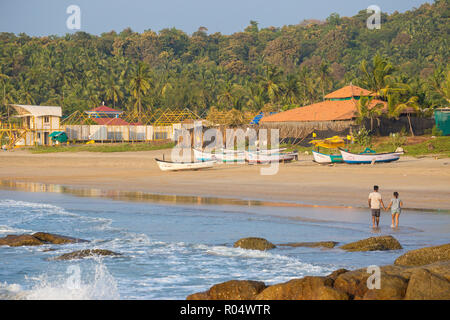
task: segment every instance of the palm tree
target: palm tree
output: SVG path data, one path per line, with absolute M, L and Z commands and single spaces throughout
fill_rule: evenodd
M 381 90 L 387 87 L 390 82 L 394 68 L 392 64 L 388 60 L 384 58 L 378 53 L 373 59 L 372 66 L 369 67 L 366 60 L 361 61 L 360 69 L 362 76 L 360 80 L 362 86 L 378 94 L 378 95 L 382 95 Z
M 267 66 L 266 67 L 266 68 L 264 76 L 260 77 L 260 85 L 270 100 L 270 101 L 274 103 L 278 98 L 281 92 L 281 87 L 277 84 L 280 73 L 280 72 L 271 67 Z
M 113 103 L 113 107 L 115 107 L 115 104 L 124 97 L 124 95 L 121 89 L 121 88 L 116 82 L 112 76 L 110 76 L 106 84 L 105 92 L 105 96 L 106 100 L 114 102 Z
M 318 74 L 319 72 L 319 80 L 322 93 L 323 102 L 324 100 L 325 102 L 325 89 L 327 89 L 328 88 L 330 83 L 331 83 L 330 75 L 329 66 L 327 63 L 323 61 L 320 66 L 319 69 Z
M 435 92 L 447 101 L 447 103 L 450 103 L 450 69 L 449 69 L 446 74 L 444 79 L 442 81 L 443 76 L 443 72 L 440 70 L 436 70 L 433 75 L 430 79 L 429 81 L 431 85 L 431 86 Z
M 377 118 L 382 114 L 382 110 L 384 106 L 382 103 L 378 103 L 374 106 L 372 102 L 374 98 L 374 97 L 361 96 L 359 100 L 357 101 L 356 106 L 358 113 L 356 119 L 359 124 L 363 123 L 365 119 L 370 119 L 370 123 L 371 127 L 370 131 L 373 131 L 373 120 Z
M 283 86 L 284 96 L 288 104 L 292 104 L 291 105 L 300 103 L 299 102 L 300 90 L 298 79 L 296 75 L 292 74 L 290 74 L 289 76 L 288 74 L 286 81 Z
M 3 104 L 4 108 L 9 108 L 7 107 L 6 98 L 6 80 L 10 79 L 9 78 L 6 74 L 0 73 L 0 80 L 2 81 L 3 89 Z
M 420 111 L 420 107 L 418 103 L 418 96 L 413 96 L 403 100 L 397 95 L 393 94 L 388 95 L 387 118 L 393 118 L 398 119 L 401 114 L 406 110 L 407 112 L 407 116 L 411 135 L 414 136 L 414 133 L 411 121 L 410 114 L 411 109 L 416 113 Z
M 131 76 L 130 86 L 130 90 L 133 97 L 136 100 L 135 105 L 135 111 L 137 111 L 139 115 L 142 113 L 142 98 L 148 91 L 151 87 L 150 80 L 149 69 L 147 65 L 141 62 L 139 62 L 136 69 L 134 71 Z

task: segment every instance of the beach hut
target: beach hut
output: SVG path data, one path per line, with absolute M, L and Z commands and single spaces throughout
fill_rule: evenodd
M 373 96 L 374 98 L 371 102 L 370 107 L 380 104 L 387 105 L 386 102 L 376 99 L 376 95 L 368 90 L 353 85 L 349 85 L 331 93 L 325 96 L 325 100 L 321 102 L 310 105 L 263 117 L 260 122 L 262 127 L 280 129 L 280 138 L 305 138 L 313 132 L 323 132 L 323 137 L 345 134 L 349 131 L 350 127 L 355 124 L 355 120 L 357 115 L 357 104 L 359 99 L 363 96 Z
M 351 133 L 352 129 L 360 126 L 356 121 L 358 114 L 357 104 L 362 97 L 373 97 L 368 108 L 372 108 L 379 104 L 384 105 L 380 112 L 387 113 L 387 102 L 381 100 L 375 93 L 357 86 L 350 85 L 344 87 L 329 94 L 324 97 L 324 101 L 310 105 L 263 117 L 260 122 L 260 127 L 270 129 L 279 129 L 280 139 L 291 138 L 303 140 L 314 132 L 318 134 L 318 138 L 325 138 L 338 135 L 346 135 Z M 434 124 L 434 119 L 419 117 L 409 117 L 415 111 L 411 108 L 407 108 L 398 118 L 392 119 L 382 116 L 378 118 L 374 123 L 370 123 L 370 119 L 365 119 L 363 124 L 366 128 L 373 127 L 373 132 L 382 135 L 388 135 L 393 132 L 400 132 L 403 128 L 410 129 L 413 127 L 416 134 L 422 134 L 428 129 L 432 128 Z
M 26 105 L 12 104 L 11 106 L 16 112 L 15 118 L 16 117 L 21 119 L 21 127 L 16 129 L 17 131 L 16 136 L 20 137 L 13 143 L 18 146 L 47 145 L 51 144 L 50 135 L 52 132 L 60 130 L 60 119 L 62 115 L 62 109 L 58 106 L 46 106 Z

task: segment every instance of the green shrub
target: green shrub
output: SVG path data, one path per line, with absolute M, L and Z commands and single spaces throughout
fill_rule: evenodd
M 431 132 L 432 135 L 435 136 L 441 136 L 443 135 L 443 131 L 437 128 L 436 124 L 432 129 Z
M 402 132 L 397 132 L 399 133 L 390 133 L 389 140 L 389 144 L 393 146 L 395 149 L 404 145 L 405 145 L 406 141 L 407 141 L 406 134 Z
M 354 135 L 354 141 L 358 144 L 364 147 L 371 147 L 372 143 L 372 138 L 366 128 L 364 126 L 355 134 Z

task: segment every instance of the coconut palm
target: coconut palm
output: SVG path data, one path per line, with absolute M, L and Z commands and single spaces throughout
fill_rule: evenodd
M 147 65 L 141 62 L 139 62 L 136 68 L 133 72 L 131 76 L 130 86 L 130 90 L 132 95 L 135 100 L 135 104 L 134 106 L 136 111 L 140 114 L 142 113 L 142 97 L 151 89 L 149 70 Z
M 325 99 L 325 90 L 329 87 L 331 82 L 329 65 L 325 62 L 323 61 L 320 66 L 318 71 L 320 86 L 322 94 L 323 102 Z
M 286 81 L 283 86 L 284 98 L 288 104 L 294 105 L 299 103 L 300 91 L 300 89 L 298 79 L 296 75 L 292 74 L 290 74 L 289 76 L 288 74 Z
M 114 102 L 113 103 L 114 108 L 116 103 L 117 102 L 122 99 L 123 99 L 124 95 L 120 87 L 112 76 L 110 76 L 107 81 L 105 88 L 105 96 L 106 100 Z
M 279 97 L 281 93 L 281 89 L 278 83 L 280 72 L 274 68 L 267 66 L 266 66 L 264 75 L 259 77 L 260 81 L 260 85 L 270 100 L 270 101 L 274 103 Z
M 382 114 L 384 106 L 381 102 L 373 105 L 372 100 L 373 102 L 374 97 L 361 96 L 359 100 L 357 101 L 356 105 L 357 111 L 357 115 L 356 119 L 359 124 L 363 123 L 365 119 L 370 119 L 370 123 L 371 127 L 370 131 L 373 131 L 373 121 L 378 118 Z
M 392 78 L 392 74 L 395 70 L 393 65 L 385 58 L 378 54 L 373 58 L 372 66 L 368 66 L 367 60 L 363 60 L 360 65 L 360 71 L 362 75 L 360 81 L 362 86 L 367 88 L 373 92 L 378 93 L 376 94 L 380 95 L 384 92 L 380 91 L 388 86 Z
M 406 111 L 407 116 L 411 135 L 414 136 L 414 133 L 410 116 L 411 113 L 417 113 L 420 111 L 420 107 L 418 103 L 418 97 L 414 96 L 410 97 L 403 101 L 400 96 L 394 94 L 388 95 L 387 112 L 387 118 L 393 118 L 398 119 L 400 115 Z
M 450 68 L 446 73 L 445 77 L 442 81 L 443 76 L 443 72 L 440 70 L 436 70 L 433 75 L 430 79 L 429 81 L 431 85 L 431 86 L 436 93 L 447 101 L 447 103 L 450 103 Z

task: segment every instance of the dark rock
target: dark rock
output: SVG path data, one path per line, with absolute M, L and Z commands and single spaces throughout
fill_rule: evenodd
M 334 248 L 338 243 L 339 242 L 327 241 L 323 241 L 321 242 L 306 242 L 292 243 L 280 244 L 277 246 L 301 247 L 315 247 Z
M 266 285 L 262 282 L 257 281 L 237 280 L 232 280 L 219 284 L 215 285 L 208 290 L 208 295 L 211 300 L 251 300 L 255 298 L 258 294 L 266 288 Z
M 333 281 L 332 279 L 325 277 L 305 277 L 301 279 L 295 279 L 284 283 L 270 286 L 266 289 L 256 296 L 256 300 L 348 300 L 349 296 L 345 293 L 332 287 Z
M 390 236 L 381 236 L 377 237 L 373 237 L 344 245 L 339 248 L 349 251 L 374 251 L 395 250 L 402 249 L 402 247 L 398 241 L 394 237 Z
M 333 286 L 334 288 L 346 293 L 353 299 L 362 299 L 368 290 L 367 280 L 371 274 L 367 273 L 367 270 L 363 269 L 352 271 L 340 274 L 336 279 Z
M 441 261 L 437 262 L 427 265 L 423 266 L 423 268 L 431 272 L 444 278 L 449 281 L 450 281 L 450 260 L 446 260 L 448 261 Z
M 450 300 L 450 281 L 423 268 L 419 268 L 419 269 L 413 272 L 409 281 L 405 297 L 405 299 L 410 300 Z
M 208 291 L 204 292 L 201 292 L 192 294 L 187 297 L 186 300 L 211 300 L 210 295 L 209 297 Z
M 113 252 L 109 250 L 99 249 L 87 249 L 83 250 L 75 251 L 73 252 L 64 254 L 53 259 L 54 260 L 66 260 L 79 259 L 87 257 L 98 256 L 117 256 L 121 255 L 121 254 Z
M 239 247 L 244 249 L 259 250 L 263 251 L 272 249 L 276 247 L 276 246 L 265 239 L 261 238 L 251 237 L 247 238 L 244 238 L 239 240 L 234 243 L 234 247 Z
M 349 272 L 349 270 L 345 269 L 339 269 L 332 272 L 332 273 L 327 276 L 327 278 L 329 278 L 333 280 L 333 282 L 335 281 L 338 276 L 347 272 Z
M 423 248 L 410 251 L 404 254 L 395 260 L 394 264 L 402 266 L 420 266 L 430 264 L 435 262 L 442 261 L 450 260 L 450 244 L 445 244 L 443 245 Z
M 408 284 L 408 280 L 400 276 L 396 275 L 390 275 L 382 272 L 380 276 L 381 283 L 380 284 L 380 289 L 370 289 L 364 294 L 363 299 L 366 300 L 400 300 L 404 298 Z
M 86 240 L 79 239 L 48 233 L 38 232 L 31 235 L 26 234 L 22 235 L 9 235 L 3 238 L 0 238 L 0 245 L 19 246 L 27 246 L 49 244 L 64 244 L 68 243 L 89 242 Z
M 41 241 L 45 243 L 58 244 L 76 243 L 85 242 L 89 242 L 86 240 L 69 237 L 59 235 L 55 234 L 41 232 L 37 232 L 32 235 L 33 236 Z
M 31 235 L 7 235 L 6 237 L 2 238 L 0 238 L 0 246 L 3 245 L 7 245 L 12 247 L 23 246 L 31 246 L 42 245 L 45 243 Z

